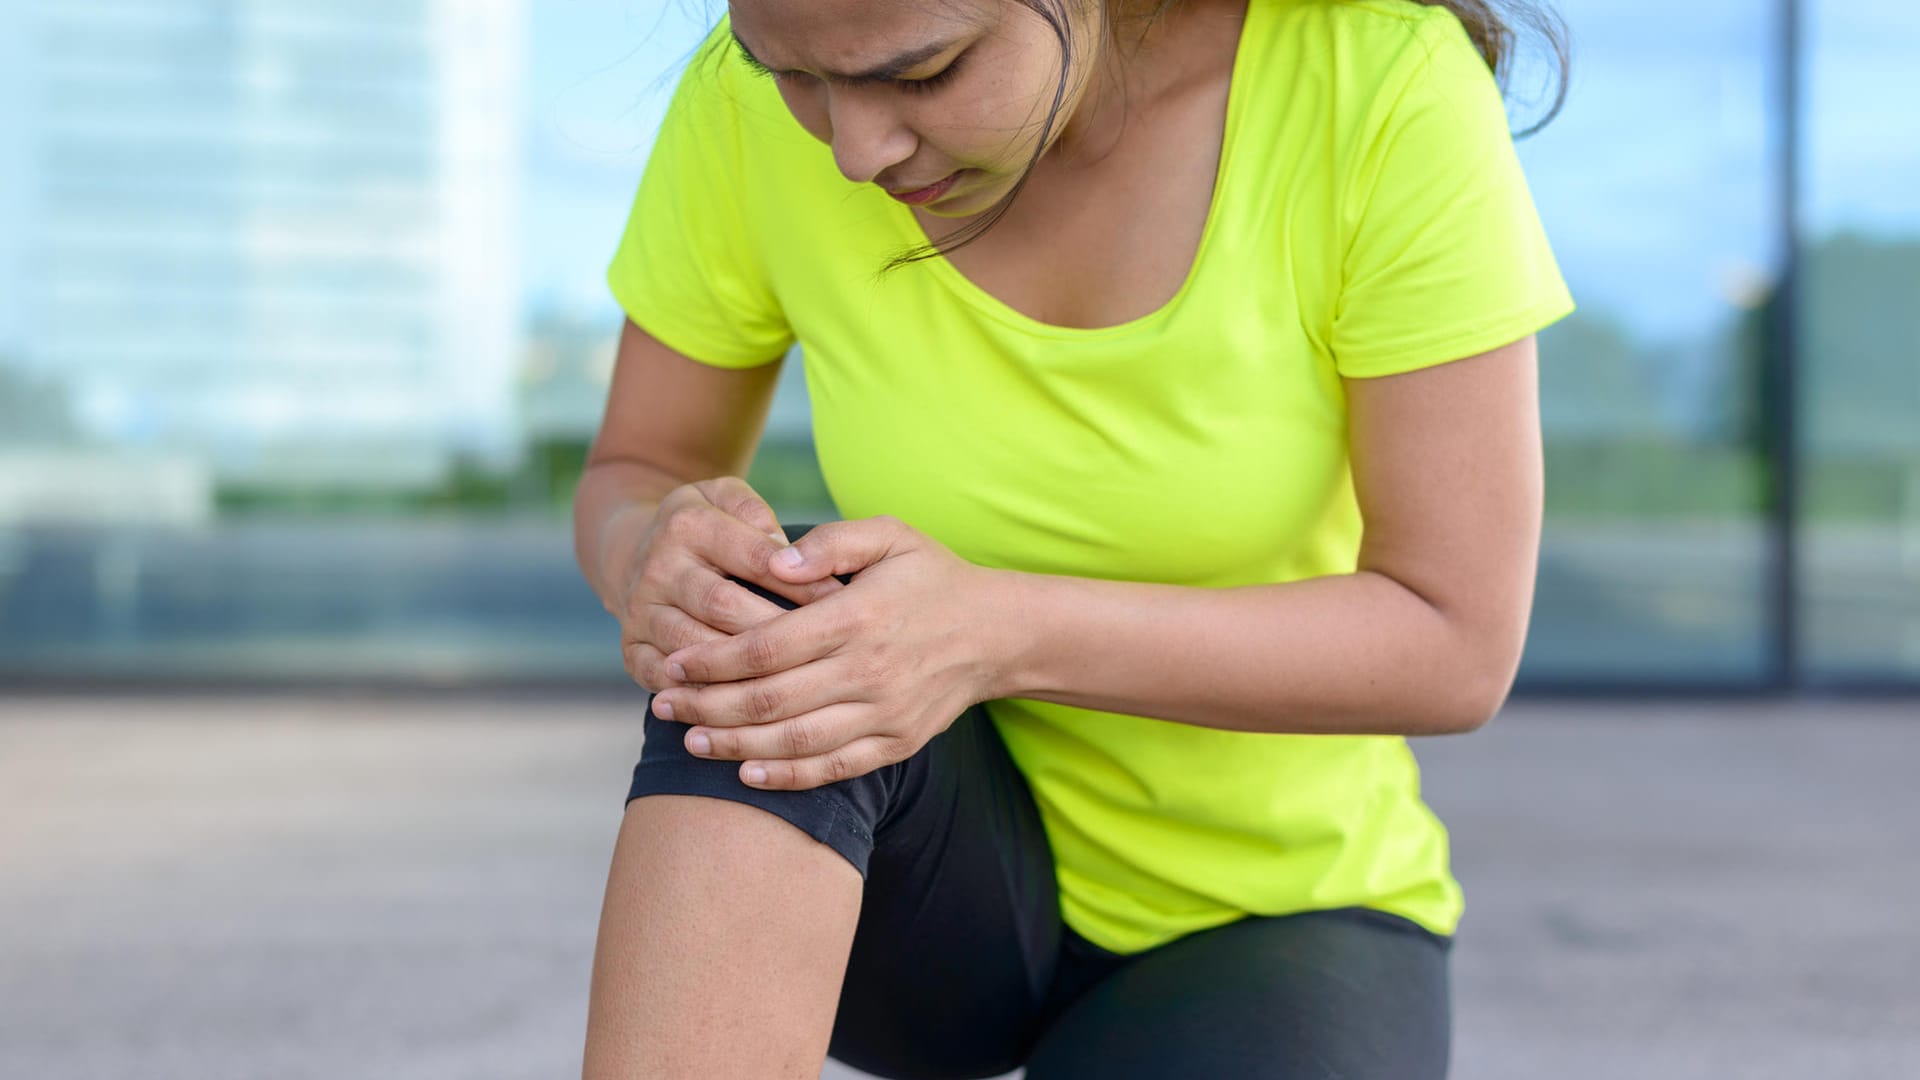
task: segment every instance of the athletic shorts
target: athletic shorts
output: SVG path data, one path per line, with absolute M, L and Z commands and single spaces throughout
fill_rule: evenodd
M 904 1080 L 994 1077 L 1024 1066 L 1027 1080 L 1168 1080 L 1172 1078 L 1438 1080 L 1448 1073 L 1451 1029 L 1449 958 L 1452 941 L 1396 914 L 1359 907 L 1248 917 L 1134 954 L 1115 953 L 1081 937 L 1061 919 L 1052 851 L 1028 787 L 985 711 L 974 705 L 911 758 L 854 778 L 806 791 L 761 791 L 738 781 L 739 762 L 694 758 L 682 745 L 688 725 L 655 718 L 647 695 L 643 746 L 627 800 L 653 794 L 695 795 L 751 804 L 781 818 L 847 859 L 865 880 L 862 903 L 830 1044 L 833 1059 L 876 1076 Z M 788 609 L 797 605 L 747 582 L 742 585 Z M 810 526 L 788 526 L 794 540 Z

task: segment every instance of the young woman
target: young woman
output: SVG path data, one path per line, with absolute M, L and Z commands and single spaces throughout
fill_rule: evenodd
M 733 0 L 675 95 L 608 277 L 627 322 L 603 424 L 577 495 L 577 556 L 621 630 L 627 671 L 652 694 L 600 921 L 584 1061 L 588 1077 L 817 1077 L 827 1056 L 885 1077 L 1234 1077 L 1428 1078 L 1447 1072 L 1450 1030 L 1447 954 L 1463 908 L 1443 826 L 1424 803 L 1406 736 L 1471 732 L 1497 713 L 1511 686 L 1527 629 L 1542 503 L 1534 333 L 1573 310 L 1516 160 L 1495 72 L 1510 36 L 1481 0 Z M 802 344 L 819 460 L 843 521 L 786 528 L 744 480 L 783 354 Z

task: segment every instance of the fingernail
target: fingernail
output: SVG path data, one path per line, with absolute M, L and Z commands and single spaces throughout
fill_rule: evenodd
M 666 720 L 672 720 L 673 716 L 673 709 L 670 701 L 664 699 L 656 698 L 654 705 L 655 714 L 660 718 Z
M 776 554 L 774 558 L 777 563 L 789 569 L 798 568 L 804 561 L 803 554 L 797 547 L 789 546 Z
M 759 766 L 747 766 L 744 770 L 744 778 L 747 783 L 757 784 L 764 783 L 767 778 L 766 770 Z
M 709 737 L 702 733 L 694 733 L 688 735 L 685 740 L 685 744 L 691 753 L 705 755 L 711 752 L 711 745 Z
M 686 673 L 684 668 L 679 662 L 669 662 L 668 667 L 670 675 L 676 680 L 685 682 L 686 678 Z

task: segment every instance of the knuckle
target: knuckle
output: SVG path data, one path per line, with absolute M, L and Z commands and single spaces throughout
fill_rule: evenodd
M 763 505 L 761 500 L 742 482 L 728 489 L 723 508 L 728 514 L 741 520 L 748 520 L 759 515 Z
M 663 656 L 695 644 L 699 643 L 692 621 L 684 616 L 665 618 L 665 625 L 655 636 L 660 645 Z
M 893 735 L 884 736 L 884 744 L 885 748 L 881 755 L 881 761 L 887 764 L 897 763 L 908 759 L 918 752 L 918 748 L 914 746 L 905 738 Z
M 742 661 L 747 671 L 754 675 L 764 675 L 774 671 L 777 660 L 777 650 L 774 642 L 767 635 L 754 635 L 746 639 L 744 643 Z
M 709 689 L 710 684 L 699 682 L 690 676 L 686 679 L 675 679 L 669 673 L 666 677 L 667 688 L 686 691 L 687 697 L 675 699 L 672 703 L 677 712 L 676 718 L 687 723 L 727 723 L 722 704 L 711 699 L 694 700 Z M 713 715 L 717 711 L 722 712 L 720 716 Z
M 755 685 L 749 690 L 744 710 L 752 723 L 764 723 L 777 718 L 783 705 L 783 695 L 775 688 L 764 685 Z
M 655 545 L 650 548 L 641 560 L 637 578 L 641 583 L 659 585 L 666 576 L 673 561 L 661 546 Z
M 850 604 L 844 605 L 845 609 L 838 624 L 839 635 L 843 641 L 866 636 L 876 621 L 869 605 Z
M 821 746 L 823 735 L 817 721 L 806 717 L 798 717 L 786 723 L 786 733 L 787 749 L 789 756 L 799 758 L 812 756 Z
M 732 592 L 735 588 L 733 583 L 721 577 L 712 577 L 701 590 L 700 602 L 704 611 L 711 613 L 719 613 L 727 610 L 728 603 L 732 598 Z
M 643 570 L 640 578 L 633 582 L 621 599 L 622 621 L 629 625 L 645 625 L 650 604 L 649 597 L 654 589 L 655 582 L 649 580 L 646 575 L 651 572 L 650 567 Z
M 695 523 L 695 516 L 687 506 L 680 506 L 667 513 L 660 524 L 660 533 L 677 542 L 683 542 L 689 535 Z
M 661 677 L 664 673 L 659 662 L 659 654 L 644 642 L 629 642 L 622 650 L 624 667 L 630 678 L 649 691 L 657 691 L 663 684 Z
M 823 772 L 829 784 L 851 778 L 854 774 L 850 755 L 844 751 L 835 751 L 825 756 L 823 763 Z

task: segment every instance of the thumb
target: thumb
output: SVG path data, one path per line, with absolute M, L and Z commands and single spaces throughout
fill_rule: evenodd
M 829 574 L 839 576 L 855 574 L 881 561 L 898 550 L 904 537 L 904 530 L 898 521 L 883 517 L 828 523 L 814 527 L 793 544 L 775 553 L 770 560 L 770 570 L 785 581 L 817 580 Z

